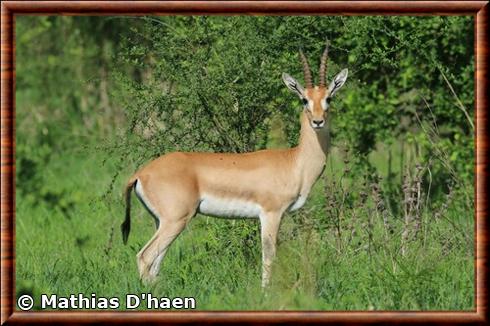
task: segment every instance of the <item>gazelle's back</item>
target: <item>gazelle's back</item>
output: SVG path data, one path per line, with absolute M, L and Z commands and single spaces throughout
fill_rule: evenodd
M 254 202 L 260 204 L 277 196 L 291 196 L 291 192 L 295 191 L 297 187 L 291 187 L 294 179 L 291 173 L 294 163 L 294 149 L 285 150 L 265 150 L 256 152 L 240 154 L 220 153 L 193 153 L 175 152 L 164 155 L 156 159 L 145 166 L 136 173 L 137 178 L 154 180 L 144 180 L 152 184 L 160 183 L 162 187 L 171 187 L 173 191 L 185 185 L 194 188 L 200 198 L 207 195 L 227 200 L 240 199 Z

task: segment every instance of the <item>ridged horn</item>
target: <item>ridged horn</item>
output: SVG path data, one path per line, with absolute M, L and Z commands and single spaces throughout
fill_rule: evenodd
M 327 38 L 325 49 L 322 55 L 321 60 L 319 71 L 319 87 L 325 87 L 326 85 L 326 72 L 327 68 L 328 50 L 328 44 L 329 46 L 328 39 Z
M 305 87 L 308 88 L 313 88 L 313 85 L 311 71 L 309 67 L 307 59 L 302 50 L 299 51 L 300 57 L 300 59 L 303 65 L 303 69 L 305 82 Z

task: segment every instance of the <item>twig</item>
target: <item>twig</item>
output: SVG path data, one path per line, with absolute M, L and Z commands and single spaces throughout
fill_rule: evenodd
M 465 107 L 457 95 L 455 91 L 450 83 L 446 77 L 444 73 L 440 67 L 438 67 L 438 68 L 442 75 L 445 81 L 450 89 L 456 100 L 458 104 L 458 106 L 464 113 L 467 119 L 473 130 L 475 129 L 474 124 Z

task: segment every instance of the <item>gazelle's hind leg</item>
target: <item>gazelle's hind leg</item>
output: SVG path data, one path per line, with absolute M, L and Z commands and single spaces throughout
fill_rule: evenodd
M 157 231 L 151 239 L 137 255 L 137 262 L 140 278 L 147 283 L 154 281 L 158 273 L 162 261 L 168 248 L 175 239 L 182 231 L 187 223 L 194 215 L 197 209 L 198 199 L 195 189 L 182 179 L 177 181 L 169 180 L 165 183 L 154 179 L 146 178 L 140 175 L 136 188 L 140 198 L 151 212 L 159 221 L 159 225 Z
M 182 231 L 185 227 L 187 218 L 174 222 L 165 222 L 161 223 L 159 228 L 153 237 L 137 255 L 137 261 L 140 278 L 146 283 L 150 283 L 154 281 L 159 271 L 161 262 L 166 254 L 168 248 L 175 239 Z

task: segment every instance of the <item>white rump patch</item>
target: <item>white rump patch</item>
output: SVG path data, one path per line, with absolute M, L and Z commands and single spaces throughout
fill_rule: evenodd
M 241 217 L 258 218 L 262 210 L 260 205 L 253 202 L 246 201 L 238 199 L 226 198 L 220 198 L 208 195 L 204 195 L 201 201 L 198 209 L 200 213 L 208 215 L 223 217 Z
M 158 229 L 158 227 L 160 223 L 160 218 L 157 212 L 151 204 L 147 197 L 145 196 L 141 181 L 137 180 L 135 188 L 135 192 L 138 197 L 143 203 L 146 207 L 151 213 L 151 214 L 154 218 Z

